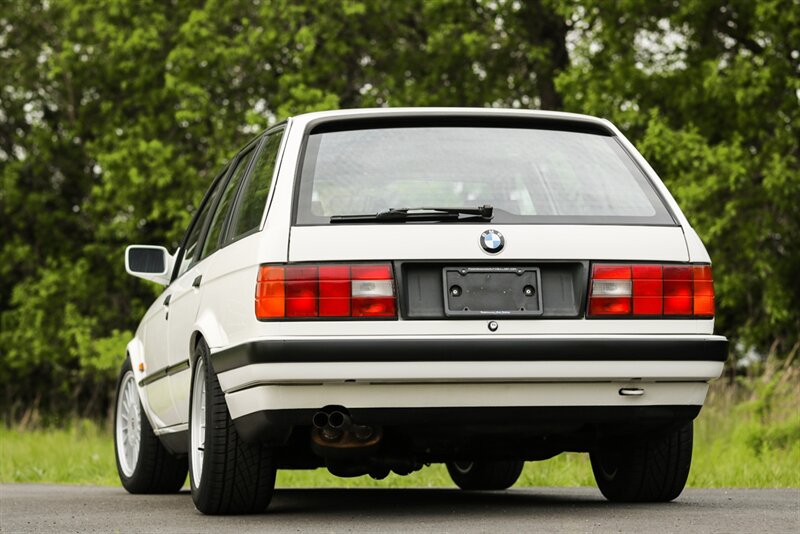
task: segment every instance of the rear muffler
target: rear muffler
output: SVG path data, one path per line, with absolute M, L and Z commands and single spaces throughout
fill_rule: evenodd
M 362 455 L 370 452 L 378 446 L 383 434 L 380 427 L 354 424 L 348 414 L 339 410 L 327 412 L 321 410 L 315 413 L 312 419 L 312 429 L 311 433 L 312 447 L 315 453 L 325 458 L 334 457 L 339 457 L 343 454 L 348 455 Z

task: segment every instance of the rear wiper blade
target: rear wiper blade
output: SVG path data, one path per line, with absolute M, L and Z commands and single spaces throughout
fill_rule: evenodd
M 358 222 L 392 222 L 415 221 L 451 221 L 459 220 L 468 221 L 477 219 L 490 221 L 493 217 L 493 207 L 489 205 L 484 205 L 473 208 L 468 207 L 458 208 L 427 207 L 411 208 L 393 208 L 373 214 L 341 215 L 330 216 L 330 223 Z M 462 215 L 470 216 L 462 219 Z

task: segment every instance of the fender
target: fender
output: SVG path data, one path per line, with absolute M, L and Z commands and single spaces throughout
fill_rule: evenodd
M 144 366 L 144 347 L 139 335 L 139 329 L 136 334 L 126 346 L 126 353 L 131 362 L 137 389 L 144 412 L 152 428 L 155 429 L 159 428 L 157 420 L 152 414 L 147 395 L 144 387 L 140 385 L 140 381 L 144 378 L 145 374 L 140 368 L 140 364 Z
M 227 334 L 223 331 L 213 311 L 206 307 L 201 307 L 197 319 L 193 327 L 193 332 L 190 338 L 190 345 L 189 349 L 190 359 L 190 366 L 193 370 L 196 361 L 195 348 L 198 340 L 201 336 L 211 349 L 229 345 Z

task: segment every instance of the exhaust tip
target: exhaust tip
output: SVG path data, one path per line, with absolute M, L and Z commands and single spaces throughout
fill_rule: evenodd
M 344 427 L 349 421 L 349 417 L 345 414 L 339 411 L 334 411 L 329 414 L 328 419 L 328 425 L 332 428 L 336 429 L 340 429 Z
M 325 427 L 329 424 L 329 415 L 326 413 L 322 411 L 315 413 L 312 419 L 312 423 L 315 428 L 321 429 Z

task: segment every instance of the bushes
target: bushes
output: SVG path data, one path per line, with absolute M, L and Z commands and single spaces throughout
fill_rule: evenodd
M 96 282 L 85 258 L 72 263 L 49 262 L 31 277 L 14 286 L 11 298 L 12 309 L 2 314 L 2 329 L 0 343 L 3 357 L 0 369 L 0 381 L 3 385 L 6 423 L 21 421 L 23 425 L 39 423 L 38 418 L 45 417 L 51 423 L 65 416 L 98 417 L 106 412 L 117 371 L 125 353 L 125 347 L 131 336 L 131 332 L 108 328 L 108 317 L 101 312 L 93 300 L 101 297 L 95 292 Z

